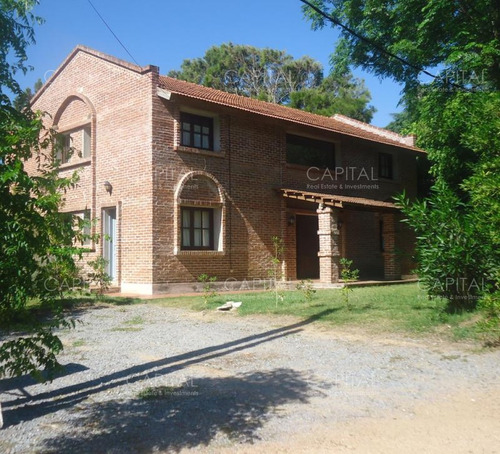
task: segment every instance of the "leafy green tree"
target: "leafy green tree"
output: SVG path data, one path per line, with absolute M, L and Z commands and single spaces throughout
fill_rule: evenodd
M 0 377 L 28 373 L 41 378 L 41 368 L 52 372 L 57 366 L 56 355 L 62 350 L 62 344 L 52 330 L 57 327 L 70 325 L 62 316 L 61 297 L 66 287 L 71 287 L 78 272 L 73 255 L 81 251 L 73 246 L 80 235 L 75 227 L 72 219 L 60 212 L 64 192 L 76 183 L 77 177 L 60 178 L 51 151 L 54 145 L 54 135 L 43 127 L 42 113 L 35 113 L 28 109 L 16 110 L 7 93 L 19 96 L 23 94 L 14 76 L 17 71 L 26 72 L 29 68 L 26 64 L 26 47 L 34 42 L 33 25 L 42 21 L 31 13 L 35 1 L 23 0 L 0 0 L 0 29 L 2 33 L 0 48 L 0 254 L 0 330 L 7 332 L 22 325 L 22 334 L 6 338 L 0 346 Z M 49 316 L 43 320 L 28 309 L 28 303 L 34 299 L 38 300 Z M 38 175 L 29 175 L 25 168 L 25 161 L 32 157 L 38 162 Z
M 184 61 L 179 71 L 170 71 L 169 76 L 240 95 L 280 104 L 284 104 L 316 113 L 329 116 L 337 112 L 369 123 L 375 111 L 374 107 L 368 105 L 372 97 L 362 80 L 355 79 L 349 71 L 342 73 L 333 73 L 325 78 L 321 64 L 308 56 L 296 59 L 283 51 L 267 48 L 258 48 L 251 46 L 228 43 L 209 48 L 203 57 Z
M 413 228 L 418 238 L 416 249 L 416 257 L 419 264 L 420 282 L 427 288 L 429 296 L 444 297 L 449 301 L 448 308 L 450 312 L 474 309 L 481 294 L 490 284 L 489 280 L 495 257 L 491 255 L 491 247 L 484 229 L 476 229 L 476 215 L 441 181 L 433 187 L 431 196 L 427 200 L 411 202 L 401 194 L 397 199 L 407 218 L 405 222 Z
M 186 60 L 182 63 L 180 71 L 170 71 L 170 76 L 233 93 L 277 103 L 287 103 L 291 92 L 304 88 L 316 86 L 320 82 L 322 75 L 321 65 L 308 57 L 295 60 L 283 51 L 267 48 L 259 49 L 252 46 L 236 45 L 230 43 L 211 47 L 206 52 L 204 57 L 191 60 Z
M 496 0 L 488 0 L 451 2 L 447 0 L 402 0 L 389 2 L 385 0 L 313 0 L 305 2 L 304 11 L 315 30 L 330 25 L 336 26 L 307 3 L 324 12 L 342 24 L 340 39 L 332 60 L 341 66 L 358 66 L 381 77 L 389 77 L 405 85 L 405 93 L 419 85 L 423 69 L 444 66 L 443 78 L 462 84 L 481 85 L 488 84 L 496 90 L 500 89 L 500 56 L 499 47 L 500 9 Z
M 39 77 L 35 83 L 33 91 L 29 86 L 22 92 L 14 98 L 13 105 L 17 110 L 21 110 L 24 108 L 28 107 L 31 100 L 36 93 L 43 85 L 43 83 Z
M 340 258 L 341 278 L 343 282 L 343 286 L 341 289 L 343 299 L 347 309 L 350 311 L 353 309 L 352 303 L 349 301 L 350 294 L 353 290 L 349 284 L 359 279 L 359 269 L 352 269 L 353 261 L 346 258 Z
M 319 86 L 312 88 L 307 88 L 290 93 L 290 106 L 314 113 L 327 116 L 331 116 L 337 113 L 345 115 L 358 120 L 370 123 L 376 110 L 373 106 L 369 105 L 371 98 L 371 94 L 364 84 L 363 80 L 354 78 L 351 74 L 347 74 L 341 78 L 335 76 L 332 74 L 323 79 Z
M 472 282 L 495 281 L 500 265 L 499 223 L 500 219 L 499 201 L 500 99 L 500 9 L 496 0 L 452 2 L 444 0 L 402 0 L 395 2 L 380 0 L 303 0 L 305 13 L 315 29 L 330 25 L 341 27 L 341 37 L 331 60 L 339 67 L 359 66 L 380 77 L 388 77 L 402 84 L 405 110 L 391 127 L 417 134 L 418 145 L 427 150 L 434 184 L 430 198 L 414 205 L 399 198 L 408 222 L 418 233 L 417 250 L 420 277 L 428 284 L 430 294 L 445 296 L 450 302 L 450 309 L 472 308 L 478 296 Z M 446 282 L 465 282 L 473 288 L 465 295 L 446 288 Z M 431 82 L 424 82 L 424 76 L 430 77 Z M 433 74 L 436 68 L 443 68 L 439 73 Z
M 411 131 L 413 122 L 412 120 L 411 113 L 405 108 L 403 111 L 391 114 L 393 120 L 384 128 L 399 134 L 404 135 L 409 131 Z
M 203 284 L 203 299 L 205 308 L 208 308 L 209 302 L 215 299 L 219 295 L 214 286 L 217 281 L 217 276 L 211 276 L 205 273 L 198 276 L 198 281 Z
M 446 270 L 446 276 L 442 275 L 440 288 L 446 289 L 440 294 L 450 300 L 449 309 L 454 310 L 474 308 L 481 294 L 500 309 L 500 293 L 487 295 L 499 287 L 500 282 L 496 281 L 500 275 L 500 180 L 498 172 L 500 168 L 500 94 L 496 91 L 470 91 L 458 90 L 451 93 L 444 89 L 443 82 L 438 81 L 427 87 L 418 107 L 418 119 L 414 125 L 414 130 L 429 151 L 429 158 L 432 165 L 430 171 L 435 183 L 424 212 L 414 211 L 411 206 L 403 205 L 405 213 L 410 223 L 417 231 L 419 259 L 426 253 L 427 267 L 420 261 L 420 274 L 424 279 L 436 270 Z M 442 217 L 443 223 L 429 223 L 427 233 L 419 235 L 420 218 L 424 215 L 430 219 Z M 449 293 L 446 282 L 454 282 L 459 285 L 454 287 L 454 294 Z M 447 250 L 445 254 L 434 253 L 441 247 L 444 238 Z M 464 283 L 467 291 L 464 296 L 460 281 Z M 476 283 L 480 283 L 481 292 L 477 291 Z M 448 202 L 454 197 L 454 205 Z

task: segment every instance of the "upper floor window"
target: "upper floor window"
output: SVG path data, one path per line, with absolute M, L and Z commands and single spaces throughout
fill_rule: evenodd
M 386 153 L 379 153 L 379 178 L 393 179 L 393 158 L 392 154 Z
M 63 164 L 64 164 L 70 161 L 73 155 L 83 158 L 91 158 L 91 130 L 90 126 L 82 127 L 84 128 L 61 133 L 58 136 L 56 147 L 56 158 Z
M 182 207 L 181 211 L 182 221 L 182 240 L 181 238 L 182 249 L 189 250 L 214 250 L 214 210 L 210 208 L 204 208 Z
M 56 152 L 56 157 L 58 161 L 63 164 L 68 162 L 71 156 L 72 152 L 72 137 L 70 133 L 62 133 L 57 137 Z
M 287 133 L 286 140 L 286 157 L 287 163 L 308 166 L 312 166 L 320 168 L 335 168 L 335 144 L 330 142 L 293 135 Z
M 206 150 L 214 150 L 214 123 L 213 118 L 182 112 L 181 112 L 181 145 L 187 147 L 198 148 Z

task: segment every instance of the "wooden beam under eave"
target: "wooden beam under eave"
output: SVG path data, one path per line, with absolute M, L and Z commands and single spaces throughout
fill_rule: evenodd
M 331 199 L 329 200 L 322 200 L 317 203 L 323 203 L 324 205 L 333 207 L 338 208 L 343 208 L 343 206 L 342 202 L 339 202 Z

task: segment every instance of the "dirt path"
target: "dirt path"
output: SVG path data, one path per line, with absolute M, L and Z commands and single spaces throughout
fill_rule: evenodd
M 74 330 L 60 333 L 66 348 L 61 360 L 67 365 L 67 374 L 46 385 L 20 380 L 0 382 L 6 427 L 0 431 L 0 453 L 144 453 L 148 452 L 271 453 L 500 453 L 500 351 L 477 351 L 469 346 L 443 343 L 439 341 L 367 335 L 358 331 L 341 331 L 291 317 L 239 317 L 232 314 L 201 314 L 146 304 L 135 306 L 94 309 L 77 315 L 81 322 Z M 153 394 L 151 399 L 143 399 L 146 391 Z
M 404 454 L 433 454 L 454 453 L 458 454 L 483 453 L 500 453 L 500 388 L 495 388 L 486 393 L 461 392 L 431 403 L 420 404 L 406 412 L 394 412 L 390 415 L 359 419 L 330 426 L 323 425 L 306 434 L 293 435 L 285 442 L 278 443 L 274 442 L 264 443 L 254 447 L 229 448 L 218 452 L 225 453 L 252 454 L 261 452 L 284 453 L 337 453 Z

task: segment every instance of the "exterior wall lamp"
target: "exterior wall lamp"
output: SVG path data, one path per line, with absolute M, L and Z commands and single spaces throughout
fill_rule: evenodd
M 288 225 L 291 226 L 295 225 L 296 221 L 296 218 L 294 214 L 291 214 L 288 219 Z
M 113 188 L 110 182 L 105 180 L 104 185 L 106 192 L 108 192 L 111 196 Z

